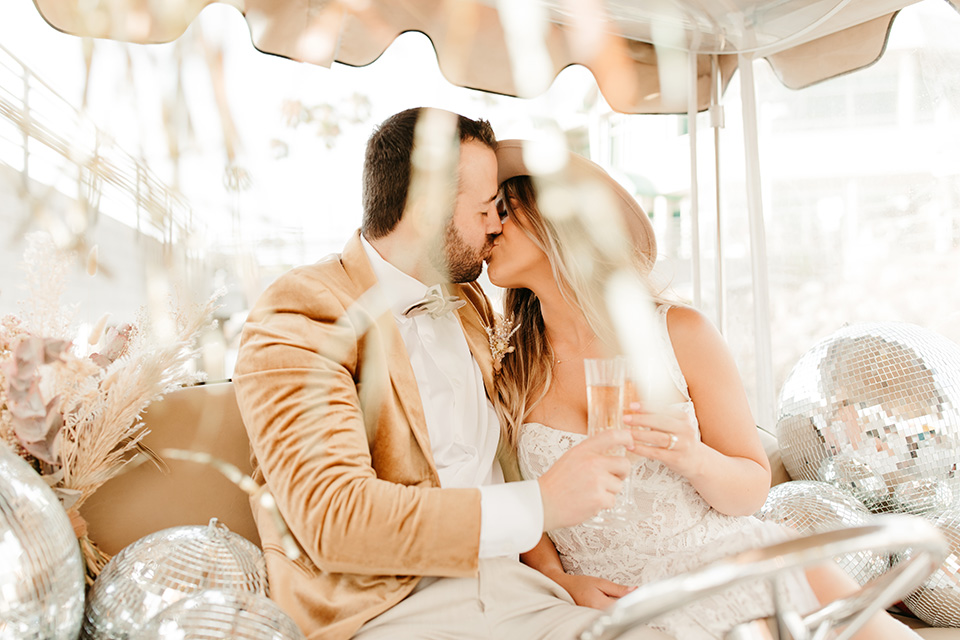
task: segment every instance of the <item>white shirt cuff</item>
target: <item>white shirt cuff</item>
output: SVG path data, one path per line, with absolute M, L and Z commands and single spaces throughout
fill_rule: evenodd
M 543 510 L 539 484 L 536 480 L 529 480 L 481 486 L 481 523 L 479 553 L 480 559 L 507 556 L 513 556 L 530 550 L 538 543 L 543 532 Z

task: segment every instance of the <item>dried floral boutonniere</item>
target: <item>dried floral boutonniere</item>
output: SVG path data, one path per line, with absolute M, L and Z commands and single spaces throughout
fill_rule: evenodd
M 493 367 L 495 374 L 500 372 L 504 356 L 515 351 L 515 347 L 509 344 L 510 339 L 520 326 L 518 322 L 515 326 L 512 319 L 508 319 L 499 314 L 494 314 L 494 322 L 492 327 L 486 325 L 485 329 L 488 334 L 493 362 Z

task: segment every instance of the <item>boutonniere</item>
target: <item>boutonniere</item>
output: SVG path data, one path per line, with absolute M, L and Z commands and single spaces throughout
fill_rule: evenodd
M 499 314 L 494 314 L 494 319 L 493 326 L 484 326 L 489 339 L 493 363 L 493 367 L 495 374 L 500 372 L 504 356 L 515 351 L 515 347 L 509 344 L 510 339 L 520 326 L 518 322 L 515 326 L 512 319 L 508 319 Z

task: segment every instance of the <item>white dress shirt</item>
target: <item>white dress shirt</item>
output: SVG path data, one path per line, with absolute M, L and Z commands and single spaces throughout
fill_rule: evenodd
M 389 264 L 361 235 L 361 241 L 379 282 L 380 292 L 393 314 L 408 353 L 419 390 L 434 460 L 442 488 L 481 488 L 481 507 L 480 558 L 514 555 L 530 550 L 540 540 L 543 524 L 543 508 L 537 480 L 505 483 L 496 454 L 500 433 L 499 419 L 486 394 L 480 369 L 470 351 L 456 312 L 433 318 L 428 313 L 410 317 L 403 316 L 403 310 L 424 296 L 429 287 Z

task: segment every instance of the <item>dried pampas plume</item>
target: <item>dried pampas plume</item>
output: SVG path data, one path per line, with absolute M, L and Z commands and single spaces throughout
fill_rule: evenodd
M 88 537 L 79 510 L 89 496 L 123 469 L 129 460 L 146 449 L 140 444 L 147 430 L 140 416 L 149 404 L 176 388 L 204 379 L 195 370 L 200 335 L 213 324 L 212 318 L 222 292 L 217 292 L 203 304 L 171 309 L 173 334 L 159 340 L 147 325 L 134 323 L 105 329 L 108 316 L 99 319 L 88 340 L 97 351 L 86 357 L 77 351 L 72 341 L 77 331 L 70 313 L 60 305 L 70 256 L 58 250 L 48 236 L 33 234 L 29 237 L 25 260 L 29 294 L 22 317 L 9 316 L 0 320 L 0 444 L 7 444 L 37 470 L 59 496 L 74 525 L 87 562 L 87 581 L 93 580 L 108 560 Z M 42 407 L 45 414 L 38 419 L 36 407 Z
M 98 259 L 98 245 L 94 245 L 90 250 L 87 256 L 86 269 L 88 275 L 93 276 L 97 273 L 99 264 Z

